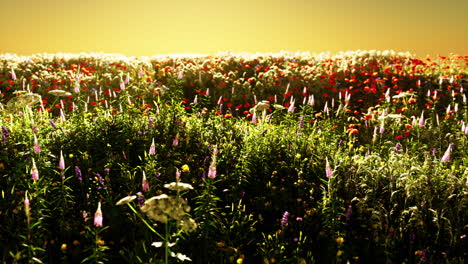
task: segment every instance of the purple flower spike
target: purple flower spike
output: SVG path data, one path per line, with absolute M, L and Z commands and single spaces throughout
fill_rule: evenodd
M 282 218 L 281 219 L 281 226 L 282 228 L 286 226 L 288 222 L 289 214 L 288 210 L 287 212 L 286 210 L 283 214 Z

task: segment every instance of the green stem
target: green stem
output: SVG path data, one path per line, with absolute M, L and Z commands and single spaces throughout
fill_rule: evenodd
M 165 250 L 165 264 L 168 264 L 169 247 L 168 243 L 169 245 L 169 226 L 167 222 L 165 225 L 165 236 L 164 240 Z
M 132 211 L 139 217 L 148 228 L 160 238 L 164 240 L 164 237 L 160 234 L 145 220 L 135 209 L 129 202 L 128 204 L 127 204 Z

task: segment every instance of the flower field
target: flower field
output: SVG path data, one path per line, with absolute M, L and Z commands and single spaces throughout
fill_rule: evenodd
M 354 51 L 335 54 L 220 54 L 216 56 L 168 56 L 132 58 L 105 54 L 40 54 L 24 57 L 7 54 L 0 55 L 0 258 L 2 263 L 308 263 L 466 263 L 468 256 L 468 92 L 468 55 L 419 59 L 411 54 L 389 51 Z

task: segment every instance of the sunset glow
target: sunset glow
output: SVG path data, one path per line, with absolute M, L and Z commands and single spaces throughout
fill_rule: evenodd
M 364 0 L 359 3 L 345 0 L 322 1 L 312 0 L 293 0 L 289 1 L 269 0 L 249 0 L 225 1 L 203 0 L 198 1 L 180 0 L 169 1 L 147 0 L 126 1 L 122 0 L 73 1 L 45 0 L 19 0 L 15 1 L 3 1 L 0 19 L 1 53 L 15 53 L 21 55 L 64 52 L 69 53 L 94 52 L 115 53 L 131 56 L 150 56 L 158 54 L 183 53 L 215 54 L 221 51 L 244 52 L 278 52 L 282 50 L 318 53 L 329 51 L 333 53 L 349 50 L 383 50 L 408 51 L 421 57 L 428 55 L 468 54 L 468 20 L 464 13 L 468 8 L 468 2 L 451 0 L 377 1 Z

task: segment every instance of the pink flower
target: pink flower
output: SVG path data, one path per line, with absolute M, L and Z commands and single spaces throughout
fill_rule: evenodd
M 24 202 L 25 210 L 25 212 L 27 219 L 29 225 L 30 219 L 30 200 L 29 200 L 27 191 L 26 190 Z
M 178 140 L 179 134 L 177 134 L 175 138 L 173 140 L 172 144 L 174 147 L 178 146 L 179 142 L 179 138 Z
M 142 186 L 142 191 L 144 192 L 148 192 L 149 190 L 149 185 L 144 171 L 143 170 Z
M 294 104 L 295 104 L 294 100 L 290 105 L 287 111 L 289 113 L 293 113 L 295 109 Z
M 379 131 L 380 134 L 383 134 L 385 130 L 384 126 L 384 122 L 382 119 L 381 125 Z
M 212 179 L 216 178 L 216 166 L 214 166 L 210 165 L 209 168 L 208 173 L 208 177 Z
M 333 170 L 332 170 L 328 161 L 328 158 L 326 158 L 326 163 L 325 167 L 326 177 L 330 179 L 331 178 L 333 177 Z
M 419 120 L 419 127 L 424 127 L 425 123 L 424 116 L 424 110 L 421 114 L 421 116 Z
M 41 150 L 40 146 L 37 139 L 36 134 L 32 134 L 34 135 L 34 144 L 33 149 L 35 154 L 39 154 Z
M 59 168 L 61 171 L 65 170 L 65 162 L 63 157 L 62 150 L 60 153 Z
M 32 159 L 32 163 L 33 163 L 31 171 L 32 180 L 35 181 L 39 180 L 39 173 L 35 163 L 35 161 L 36 160 Z
M 184 75 L 184 73 L 181 69 L 181 71 L 179 71 L 178 78 L 178 80 L 182 80 Z
M 12 80 L 17 80 L 17 77 L 13 68 L 11 70 L 11 76 Z
M 95 213 L 94 218 L 94 226 L 98 227 L 102 227 L 103 225 L 103 217 L 101 209 L 101 204 L 99 201 L 98 206 L 98 207 Z
M 256 112 L 254 112 L 252 118 L 252 122 L 251 120 L 252 124 L 257 124 L 257 121 Z
M 154 138 L 152 139 L 152 143 L 149 150 L 149 155 L 155 155 L 156 153 Z
M 449 162 L 451 161 L 451 157 L 450 157 L 453 145 L 454 144 L 449 144 L 449 146 L 441 159 L 442 162 Z

